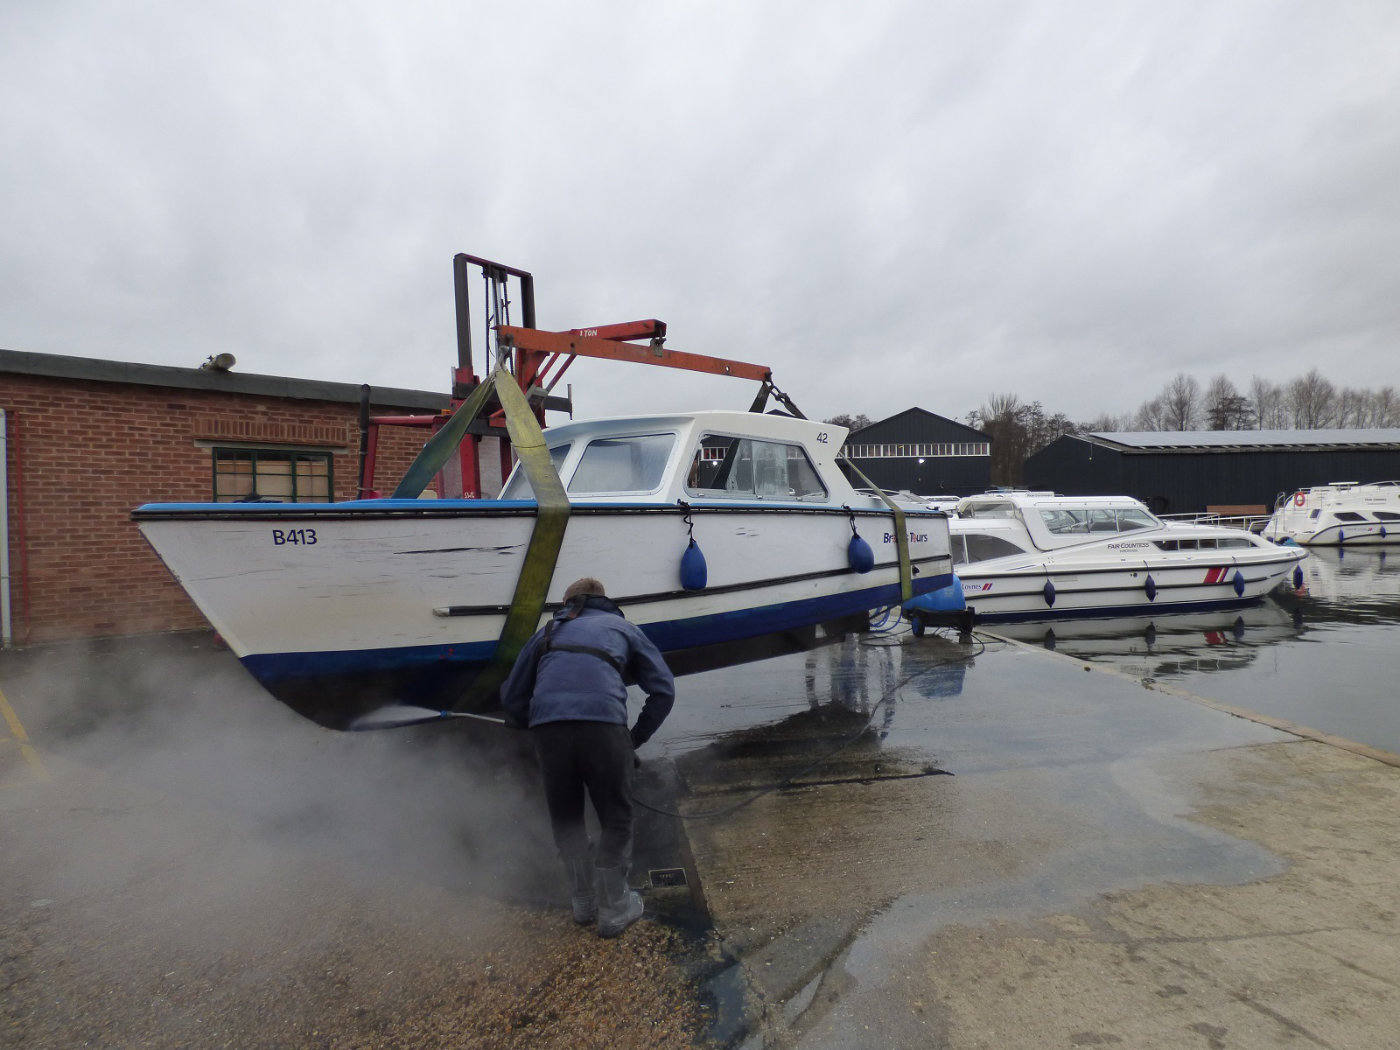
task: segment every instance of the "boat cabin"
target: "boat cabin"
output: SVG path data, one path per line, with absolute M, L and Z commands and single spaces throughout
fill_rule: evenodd
M 963 523 L 958 530 L 968 537 L 978 536 L 974 542 L 994 546 L 985 540 L 1006 539 L 1011 533 L 1020 532 L 1037 550 L 1048 550 L 1148 529 L 1160 529 L 1165 526 L 1138 501 L 1127 497 L 1065 497 L 1043 492 L 996 493 L 964 498 L 958 505 L 958 517 Z M 975 522 L 979 526 L 999 521 L 1012 522 L 1013 526 L 980 531 L 969 523 Z
M 834 507 L 850 506 L 863 509 L 883 505 L 877 497 L 857 493 L 839 467 L 835 456 L 846 436 L 846 428 L 784 415 L 728 411 L 713 411 L 671 415 L 628 417 L 564 424 L 543 431 L 551 459 L 571 502 L 592 501 L 675 505 L 679 500 L 694 505 L 748 503 Z M 532 500 L 534 495 L 522 466 L 517 465 L 500 493 L 501 500 Z
M 1115 540 L 1119 536 L 1139 535 L 1124 542 L 1136 546 L 1148 544 L 1162 551 L 1209 550 L 1253 547 L 1258 541 L 1241 531 L 1162 522 L 1140 502 L 1129 497 L 1073 497 L 1044 492 L 991 493 L 962 499 L 951 527 L 952 554 L 955 566 L 1023 553 L 1043 552 Z

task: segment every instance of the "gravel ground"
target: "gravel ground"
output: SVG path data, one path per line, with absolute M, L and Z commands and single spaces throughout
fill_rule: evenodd
M 19 1047 L 483 1047 L 689 1047 L 701 1042 L 707 1018 L 698 1002 L 686 963 L 697 947 L 663 926 L 643 920 L 617 940 L 603 941 L 556 910 L 497 907 L 486 925 L 447 917 L 433 928 L 430 915 L 387 912 L 367 897 L 345 893 L 308 921 L 334 923 L 308 943 L 292 931 L 295 916 L 256 929 L 230 947 L 222 935 L 208 940 L 171 938 L 165 930 L 134 930 L 121 922 L 105 927 L 97 914 L 51 902 L 8 902 L 0 926 L 0 1045 Z

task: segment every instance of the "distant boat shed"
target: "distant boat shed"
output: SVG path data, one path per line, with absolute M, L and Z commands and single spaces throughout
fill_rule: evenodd
M 1026 459 L 1024 475 L 1028 486 L 1069 495 L 1125 494 L 1137 497 L 1158 513 L 1184 513 L 1215 510 L 1225 513 L 1259 513 L 1272 509 L 1277 497 L 1301 487 L 1337 481 L 1367 482 L 1400 478 L 1400 429 L 1113 432 L 1066 435 Z
M 875 485 L 888 490 L 906 490 L 922 495 L 964 495 L 985 492 L 990 484 L 990 444 L 988 436 L 980 431 L 915 406 L 850 433 L 844 447 L 845 453 Z

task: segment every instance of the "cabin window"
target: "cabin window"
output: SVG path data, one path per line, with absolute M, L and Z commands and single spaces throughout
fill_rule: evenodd
M 959 511 L 960 517 L 973 518 L 995 518 L 1016 519 L 1016 508 L 1012 504 L 1005 502 L 993 502 L 991 503 L 971 503 Z
M 963 536 L 966 542 L 966 557 L 969 562 L 977 562 L 989 559 L 1024 553 L 1024 549 L 1012 542 L 999 536 L 986 534 L 968 533 Z
M 333 498 L 332 453 L 283 450 L 215 447 L 213 451 L 213 498 L 215 502 L 330 502 Z
M 1217 539 L 1217 546 L 1222 549 L 1231 548 L 1248 548 L 1254 545 L 1251 540 L 1245 537 L 1221 537 Z
M 806 452 L 800 445 L 746 438 L 708 434 L 703 436 L 688 473 L 686 489 L 692 494 L 714 498 L 759 498 L 810 501 L 825 501 L 827 492 Z
M 1400 520 L 1400 513 L 1385 511 L 1374 511 L 1374 515 L 1378 520 L 1387 521 L 1395 521 Z
M 499 498 L 505 500 L 533 500 L 535 495 L 522 464 L 517 464 L 507 484 L 503 489 Z M 556 473 L 560 471 L 571 447 L 571 442 L 549 447 L 550 460 Z
M 1146 512 L 1134 509 L 1120 509 L 1092 507 L 1055 507 L 1040 509 L 1041 518 L 1049 532 L 1056 535 L 1101 534 L 1124 532 L 1157 527 L 1158 523 Z
M 1337 511 L 1334 516 L 1340 521 L 1347 522 L 1360 522 L 1366 520 L 1364 516 L 1358 513 L 1343 511 Z
M 1078 533 L 1087 533 L 1089 528 L 1087 514 L 1083 511 L 1073 511 L 1061 508 L 1043 508 L 1038 512 L 1047 530 L 1054 535 L 1062 535 Z
M 1128 509 L 1117 511 L 1118 532 L 1125 532 L 1158 527 L 1158 522 L 1149 514 L 1140 510 Z
M 600 438 L 589 441 L 567 486 L 568 492 L 575 494 L 620 493 L 649 493 L 659 488 L 664 478 L 666 465 L 675 439 L 673 433 Z

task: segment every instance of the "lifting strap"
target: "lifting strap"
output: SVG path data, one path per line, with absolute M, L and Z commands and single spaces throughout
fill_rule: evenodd
M 485 709 L 509 673 L 521 649 L 537 629 L 556 566 L 570 512 L 569 500 L 550 457 L 541 428 L 514 377 L 505 368 L 497 368 L 481 383 L 425 445 L 394 492 L 394 498 L 417 498 L 464 438 L 472 421 L 483 411 L 493 391 L 504 410 L 510 441 L 534 492 L 537 504 L 535 523 L 516 584 L 514 594 L 491 660 L 480 672 L 452 710 Z
M 908 533 L 906 528 L 904 511 L 880 488 L 872 483 L 859 469 L 849 457 L 843 457 L 841 462 L 848 468 L 869 488 L 876 492 L 893 514 L 899 566 L 901 599 L 901 603 L 910 601 L 913 597 L 912 582 L 913 573 L 908 544 Z

